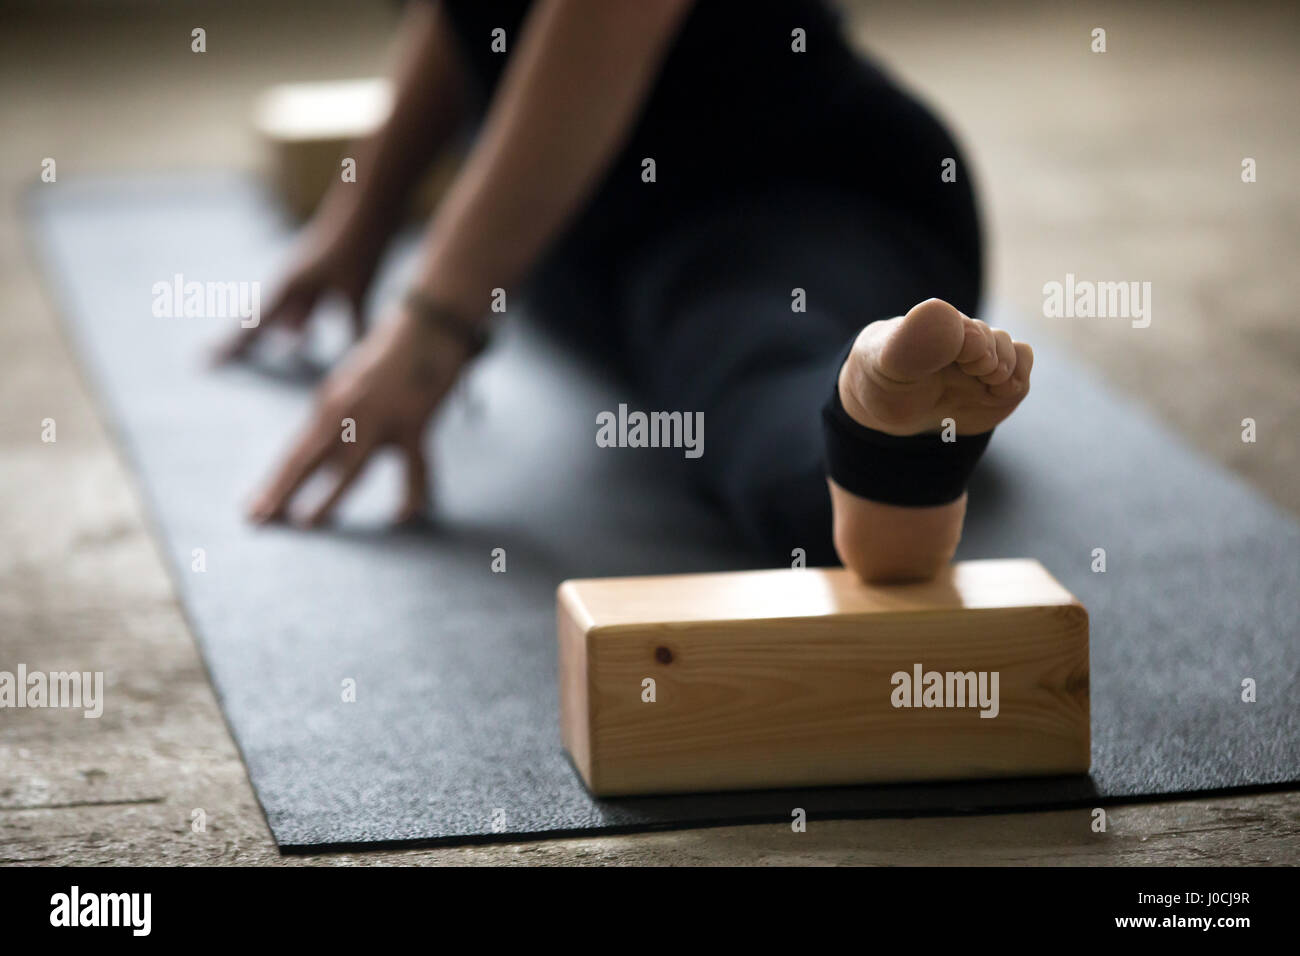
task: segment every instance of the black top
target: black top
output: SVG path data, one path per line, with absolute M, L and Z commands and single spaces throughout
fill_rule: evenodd
M 800 179 L 840 186 L 900 212 L 914 225 L 933 227 L 963 262 L 978 257 L 978 226 L 953 211 L 969 203 L 968 176 L 952 139 L 929 113 L 846 45 L 837 16 L 819 0 L 699 0 L 686 18 L 628 140 L 608 170 L 598 190 L 557 247 L 565 259 L 624 254 L 688 209 L 754 197 L 773 183 Z M 445 0 L 444 5 L 485 108 L 518 41 L 530 0 Z M 959 185 L 940 182 L 940 168 L 945 157 L 958 159 Z M 507 53 L 492 52 L 492 30 L 506 30 Z M 642 183 L 642 160 L 655 159 L 657 182 Z M 794 52 L 792 30 L 805 30 L 806 52 Z

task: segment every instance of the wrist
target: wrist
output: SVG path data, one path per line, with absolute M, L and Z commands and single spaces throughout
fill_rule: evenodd
M 466 359 L 474 358 L 486 350 L 490 341 L 490 331 L 483 316 L 469 311 L 463 307 L 458 307 L 435 295 L 417 287 L 409 290 L 403 299 L 402 306 L 407 320 L 417 326 L 422 336 L 453 347 L 464 353 Z

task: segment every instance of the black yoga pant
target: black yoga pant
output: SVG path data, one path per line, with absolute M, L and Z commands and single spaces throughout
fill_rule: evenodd
M 795 548 L 805 549 L 809 565 L 835 564 L 821 412 L 833 388 L 846 346 L 866 323 L 899 315 L 929 296 L 945 299 L 967 314 L 975 314 L 980 291 L 979 255 L 958 255 L 949 236 L 843 189 L 800 185 L 775 188 L 765 194 L 691 211 L 608 274 L 584 276 L 580 269 L 569 269 L 566 282 L 552 282 L 530 295 L 533 311 L 562 335 L 619 371 L 636 390 L 644 410 L 704 412 L 704 455 L 682 464 L 696 486 L 721 506 L 750 543 L 771 564 L 786 564 Z M 969 220 L 953 224 L 954 231 L 975 231 L 973 206 L 966 191 L 953 208 Z M 807 311 L 792 311 L 794 289 L 803 289 Z

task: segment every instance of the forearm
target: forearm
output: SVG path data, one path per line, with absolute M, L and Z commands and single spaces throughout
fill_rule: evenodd
M 584 2 L 580 0 L 542 0 L 531 12 L 471 155 L 445 198 L 429 230 L 417 284 L 451 308 L 473 317 L 486 311 L 492 288 L 508 286 L 523 277 L 594 189 L 628 133 L 686 10 L 690 0 Z
M 393 76 L 393 104 L 383 125 L 371 136 L 355 145 L 356 183 L 337 182 L 324 201 L 322 219 L 338 225 L 357 241 L 382 243 L 400 217 L 413 187 L 438 153 L 459 130 L 466 116 L 467 77 L 441 4 L 418 2 L 409 4 L 400 28 L 402 39 Z

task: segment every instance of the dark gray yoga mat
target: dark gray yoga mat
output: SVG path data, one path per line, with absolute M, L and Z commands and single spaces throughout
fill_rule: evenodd
M 271 280 L 289 238 L 271 200 L 239 177 L 193 176 L 64 183 L 35 189 L 31 202 L 39 248 L 67 324 L 140 476 L 215 685 L 276 840 L 285 851 L 424 840 L 461 842 L 583 832 L 787 820 L 796 806 L 814 818 L 1027 809 L 1300 782 L 1300 658 L 1295 627 L 1300 613 L 1300 528 L 1241 481 L 1188 450 L 1131 403 L 1114 396 L 1057 350 L 1038 344 L 1034 395 L 998 433 L 977 479 L 962 557 L 1035 556 L 1091 610 L 1093 767 L 1090 777 L 597 800 L 588 796 L 560 748 L 555 681 L 554 586 L 565 577 L 696 571 L 753 566 L 722 522 L 665 476 L 666 462 L 642 451 L 596 448 L 595 412 L 635 398 L 589 376 L 523 323 L 513 323 L 445 413 L 434 438 L 439 525 L 395 534 L 383 525 L 398 480 L 395 467 L 375 468 L 349 504 L 338 529 L 319 533 L 250 528 L 240 520 L 241 504 L 302 421 L 309 395 L 304 384 L 247 371 L 205 372 L 201 353 L 235 321 L 153 317 L 151 287 L 178 274 L 198 281 Z M 1241 702 L 1242 679 L 1258 681 L 1258 703 Z M 507 573 L 490 571 L 492 549 L 506 549 Z M 386 272 L 379 297 L 399 289 L 400 270 Z M 1106 548 L 1107 573 L 1089 570 L 1096 547 Z M 190 570 L 194 548 L 206 549 L 206 573 Z M 356 681 L 356 702 L 341 701 L 345 679 Z

